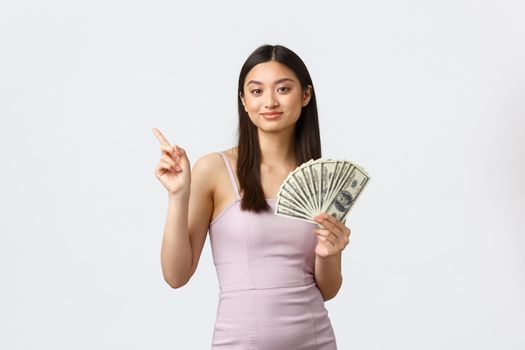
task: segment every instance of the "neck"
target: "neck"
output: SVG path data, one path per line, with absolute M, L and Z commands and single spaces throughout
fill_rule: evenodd
M 259 130 L 258 129 L 258 134 L 261 153 L 261 167 L 277 168 L 288 167 L 295 168 L 296 164 L 296 160 L 294 148 L 294 129 L 293 127 L 277 133 L 269 133 Z

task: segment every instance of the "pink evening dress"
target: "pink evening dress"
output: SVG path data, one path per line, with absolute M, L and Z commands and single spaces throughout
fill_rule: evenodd
M 314 279 L 315 249 L 318 238 L 313 232 L 317 225 L 276 215 L 272 212 L 258 213 L 241 210 L 239 189 L 230 162 L 224 154 L 220 153 L 226 165 L 237 199 L 232 203 L 210 223 L 209 232 L 212 254 L 220 289 L 211 350 L 333 350 L 337 348 L 334 332 L 323 299 Z M 271 208 L 275 209 L 276 199 L 266 199 Z

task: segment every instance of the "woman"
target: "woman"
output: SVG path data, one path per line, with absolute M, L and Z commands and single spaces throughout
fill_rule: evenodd
M 304 349 L 336 349 L 336 339 L 323 302 L 336 296 L 342 282 L 341 269 L 341 252 L 349 242 L 350 229 L 341 222 L 323 212 L 314 219 L 324 228 L 318 228 L 315 224 L 278 216 L 273 213 L 279 188 L 289 173 L 305 161 L 321 158 L 321 151 L 316 101 L 312 81 L 304 63 L 294 52 L 280 45 L 263 45 L 255 50 L 248 58 L 241 69 L 238 89 L 239 133 L 238 146 L 218 153 L 208 154 L 197 160 L 190 173 L 190 163 L 183 148 L 170 145 L 158 129 L 152 129 L 161 144 L 162 157 L 155 171 L 157 177 L 169 193 L 169 204 L 161 251 L 162 272 L 167 283 L 175 289 L 187 284 L 196 269 L 208 230 L 220 288 L 220 295 L 212 343 L 212 349 L 255 349 L 259 350 Z

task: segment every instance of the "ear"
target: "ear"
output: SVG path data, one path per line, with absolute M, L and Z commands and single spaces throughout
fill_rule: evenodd
M 239 92 L 239 96 L 246 112 L 247 112 L 245 101 L 244 97 L 242 92 Z
M 302 107 L 305 107 L 309 102 L 311 98 L 313 89 L 312 85 L 308 85 L 306 89 L 304 90 L 303 95 Z

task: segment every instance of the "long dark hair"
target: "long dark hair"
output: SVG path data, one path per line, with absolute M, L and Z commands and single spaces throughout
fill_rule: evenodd
M 273 60 L 283 64 L 293 71 L 296 75 L 304 92 L 308 85 L 312 85 L 311 97 L 308 104 L 302 108 L 300 116 L 295 126 L 294 137 L 294 149 L 297 162 L 297 166 L 311 159 L 317 159 L 321 157 L 321 146 L 319 128 L 317 105 L 311 77 L 304 63 L 298 55 L 286 47 L 279 45 L 261 45 L 247 59 L 241 69 L 238 84 L 238 112 L 239 116 L 238 137 L 238 153 L 236 170 L 240 185 L 240 191 L 244 191 L 240 209 L 258 212 L 270 210 L 264 194 L 260 180 L 260 167 L 261 155 L 257 127 L 253 124 L 244 108 L 241 98 L 244 94 L 244 84 L 247 73 L 257 64 Z

